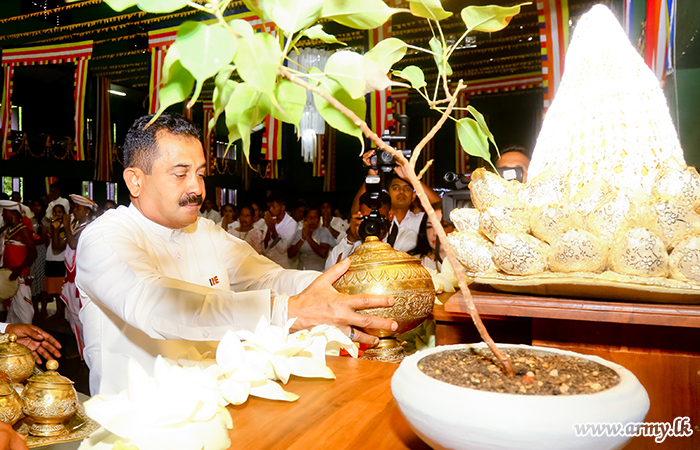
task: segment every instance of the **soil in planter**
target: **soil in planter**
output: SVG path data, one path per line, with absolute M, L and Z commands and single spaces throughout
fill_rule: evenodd
M 418 368 L 432 378 L 454 385 L 486 391 L 527 395 L 568 395 L 596 393 L 617 385 L 620 380 L 616 372 L 610 368 L 589 360 L 547 352 L 519 349 L 503 349 L 504 353 L 511 357 L 516 375 L 514 378 L 509 378 L 501 371 L 500 365 L 489 349 L 460 349 L 435 353 L 422 358 L 418 363 Z

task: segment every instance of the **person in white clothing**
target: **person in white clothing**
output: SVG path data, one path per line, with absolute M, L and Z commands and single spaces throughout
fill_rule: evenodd
M 264 236 L 262 231 L 253 227 L 253 216 L 252 207 L 243 205 L 240 209 L 239 221 L 233 223 L 237 225 L 235 228 L 229 227 L 229 234 L 245 241 L 257 252 L 261 254 L 262 250 Z
M 206 218 L 215 222 L 215 223 L 219 223 L 222 221 L 222 217 L 217 211 L 213 209 L 214 204 L 212 200 L 207 197 L 203 202 L 201 210 L 199 214 L 202 217 Z
M 31 323 L 34 315 L 34 310 L 31 293 L 30 268 L 36 257 L 36 250 L 31 230 L 22 219 L 22 211 L 21 204 L 10 200 L 0 200 L 0 206 L 2 218 L 8 230 L 4 233 L 4 244 L 2 256 L 2 267 L 11 270 L 10 281 L 19 280 L 19 287 L 15 295 L 10 299 L 0 299 L 9 301 L 9 305 L 3 300 L 3 305 L 9 307 L 7 317 L 8 323 Z
M 228 330 L 254 329 L 261 316 L 282 327 L 289 318 L 296 318 L 291 330 L 295 331 L 326 323 L 354 336 L 356 341 L 375 345 L 379 340 L 354 328 L 358 327 L 396 330 L 395 321 L 356 313 L 358 309 L 392 306 L 394 302 L 391 297 L 369 295 L 351 296 L 338 293 L 331 285 L 349 268 L 349 261 L 343 261 L 324 274 L 312 271 L 290 271 L 259 255 L 246 243 L 230 235 L 212 221 L 196 217 L 205 192 L 203 176 L 206 170 L 206 162 L 198 130 L 179 114 L 164 113 L 158 117 L 146 116 L 137 120 L 127 134 L 124 145 L 124 179 L 130 192 L 131 204 L 103 215 L 91 223 L 82 233 L 78 244 L 76 281 L 83 305 L 80 314 L 85 336 L 84 357 L 90 369 L 91 395 L 118 393 L 125 389 L 128 360 L 133 357 L 151 375 L 157 354 L 172 362 L 186 356 L 193 348 L 201 353 L 212 350 Z
M 54 182 L 49 187 L 49 191 L 48 195 L 50 202 L 47 206 L 45 218 L 50 219 L 54 219 L 53 210 L 54 206 L 58 205 L 62 205 L 65 213 L 70 212 L 70 205 L 68 200 L 60 196 L 61 192 L 58 183 Z
M 62 216 L 66 239 L 65 243 L 64 260 L 66 268 L 66 276 L 60 298 L 64 303 L 66 307 L 65 315 L 76 338 L 77 347 L 82 360 L 84 347 L 83 326 L 78 315 L 82 305 L 79 296 L 75 283 L 77 246 L 80 235 L 93 217 L 98 205 L 87 197 L 74 194 L 69 195 L 75 205 L 73 213 L 74 219 L 71 224 L 70 215 Z
M 273 193 L 267 199 L 268 211 L 264 213 L 264 218 L 267 229 L 264 238 L 262 254 L 278 264 L 284 268 L 291 269 L 288 254 L 288 250 L 292 243 L 292 240 L 297 229 L 297 223 L 286 211 L 286 202 L 282 195 Z
M 350 223 L 343 238 L 330 252 L 327 259 L 326 258 L 325 270 L 329 269 L 334 265 L 338 263 L 343 259 L 349 256 L 361 242 L 358 233 L 359 225 L 362 219 L 362 215 L 358 212 L 351 215 Z
M 234 217 L 234 208 L 232 204 L 227 204 L 221 207 L 221 220 L 217 222 L 217 225 L 221 226 L 224 230 L 230 233 L 235 228 L 239 227 L 240 223 Z

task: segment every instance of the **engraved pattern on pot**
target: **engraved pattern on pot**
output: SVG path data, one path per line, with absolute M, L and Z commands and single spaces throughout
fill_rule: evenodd
M 41 397 L 28 396 L 24 398 L 24 410 L 25 414 L 33 416 L 37 422 L 45 422 L 49 419 L 58 419 L 70 417 L 76 410 L 76 398 L 66 399 L 53 398 L 48 403 L 45 398 Z

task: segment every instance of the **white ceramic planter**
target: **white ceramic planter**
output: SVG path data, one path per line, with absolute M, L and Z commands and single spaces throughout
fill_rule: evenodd
M 634 375 L 623 367 L 598 357 L 549 348 L 518 345 L 499 344 L 499 348 L 527 348 L 588 359 L 614 369 L 620 375 L 620 383 L 612 388 L 598 393 L 567 396 L 532 396 L 485 392 L 452 385 L 430 378 L 417 368 L 419 360 L 432 353 L 468 347 L 483 348 L 486 344 L 440 346 L 405 358 L 391 380 L 392 393 L 403 415 L 416 433 L 427 443 L 437 449 L 492 450 L 546 450 L 605 450 L 622 448 L 631 437 L 621 436 L 579 437 L 575 435 L 573 424 L 615 422 L 623 423 L 643 422 L 650 405 L 647 393 Z

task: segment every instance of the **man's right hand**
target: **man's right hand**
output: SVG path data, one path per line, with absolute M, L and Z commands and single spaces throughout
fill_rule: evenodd
M 309 329 L 317 325 L 326 324 L 335 326 L 348 335 L 351 327 L 356 329 L 354 337 L 355 341 L 372 345 L 376 345 L 380 341 L 377 337 L 364 333 L 356 328 L 363 328 L 396 330 L 398 325 L 395 321 L 378 317 L 359 314 L 356 310 L 381 307 L 389 307 L 394 305 L 394 299 L 389 296 L 367 295 L 348 295 L 337 292 L 332 284 L 346 272 L 351 264 L 347 258 L 333 266 L 320 276 L 300 294 L 290 297 L 288 303 L 288 318 L 297 317 L 291 331 Z

